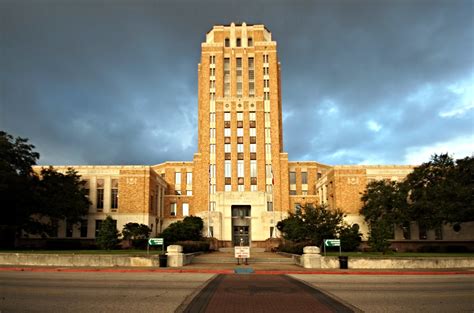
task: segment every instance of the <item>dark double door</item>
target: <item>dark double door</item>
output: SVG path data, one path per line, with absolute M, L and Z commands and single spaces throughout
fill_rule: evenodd
M 245 246 L 249 246 L 251 238 L 250 237 L 250 231 L 251 221 L 250 206 L 232 206 L 232 239 L 234 246 L 238 246 L 242 245 Z

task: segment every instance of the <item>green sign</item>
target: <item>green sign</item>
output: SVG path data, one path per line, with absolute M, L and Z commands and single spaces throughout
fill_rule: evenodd
M 325 239 L 324 241 L 324 245 L 327 247 L 339 247 L 340 245 L 340 239 Z
M 150 245 L 163 245 L 164 243 L 164 242 L 163 238 L 149 238 L 148 243 Z

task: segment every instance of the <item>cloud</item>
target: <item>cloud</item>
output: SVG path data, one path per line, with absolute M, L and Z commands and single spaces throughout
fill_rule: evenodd
M 461 158 L 468 156 L 474 157 L 474 135 L 470 134 L 472 135 L 455 138 L 449 141 L 437 143 L 429 146 L 421 146 L 417 147 L 409 148 L 406 154 L 405 161 L 407 164 L 411 164 L 416 165 L 421 163 L 426 162 L 430 159 L 432 155 L 436 154 L 447 153 L 456 159 Z

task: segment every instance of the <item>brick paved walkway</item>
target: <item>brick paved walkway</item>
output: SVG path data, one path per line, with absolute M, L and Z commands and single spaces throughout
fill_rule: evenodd
M 260 313 L 295 312 L 301 313 L 314 312 L 355 312 L 354 310 L 343 304 L 331 298 L 320 291 L 309 286 L 293 278 L 283 275 L 226 275 L 222 274 L 217 276 L 194 298 L 184 311 L 188 313 L 210 313 L 217 312 L 221 313 L 230 312 Z

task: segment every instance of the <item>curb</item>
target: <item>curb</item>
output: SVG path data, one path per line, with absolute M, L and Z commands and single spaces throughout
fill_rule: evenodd
M 63 272 L 67 273 L 76 272 L 87 272 L 120 273 L 191 273 L 214 274 L 235 274 L 234 269 L 172 269 L 168 268 L 158 269 L 142 269 L 120 268 L 63 268 L 41 267 L 0 267 L 0 272 Z M 420 271 L 367 271 L 323 270 L 308 271 L 290 270 L 255 270 L 254 274 L 261 275 L 277 275 L 296 274 L 319 275 L 387 275 L 387 276 L 402 275 L 474 275 L 474 271 L 465 270 L 467 271 Z

